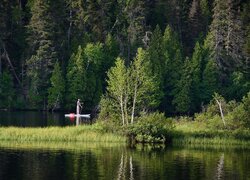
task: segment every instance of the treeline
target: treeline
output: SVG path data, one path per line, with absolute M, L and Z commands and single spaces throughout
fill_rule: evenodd
M 98 108 L 99 103 L 104 108 L 121 111 L 120 115 L 124 124 L 133 121 L 135 115 L 152 110 L 158 110 L 167 114 L 192 114 L 200 111 L 210 102 L 215 91 L 228 100 L 239 100 L 250 91 L 250 2 L 242 0 L 231 0 L 227 1 L 213 0 L 124 0 L 119 1 L 113 0 L 13 0 L 14 1 L 0 0 L 0 108 L 25 108 L 50 110 L 67 109 L 74 109 L 78 97 L 84 102 L 84 109 L 90 111 Z M 107 116 L 108 111 L 101 111 L 103 117 Z

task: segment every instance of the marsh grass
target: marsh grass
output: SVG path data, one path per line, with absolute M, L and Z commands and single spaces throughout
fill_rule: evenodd
M 65 151 L 80 151 L 78 152 L 89 150 L 95 150 L 97 151 L 107 149 L 122 149 L 126 148 L 126 143 L 122 143 L 120 142 L 116 143 L 104 142 L 60 142 L 43 141 L 41 142 L 35 141 L 28 141 L 24 142 L 18 141 L 0 141 L 0 148 L 9 149 L 14 149 L 31 150 L 38 150 L 36 149 L 43 150 L 53 150 L 57 151 L 61 150 Z
M 248 129 L 227 130 L 209 129 L 201 122 L 190 121 L 186 121 L 184 122 L 177 122 L 175 125 L 175 130 L 173 131 L 172 138 L 173 136 L 172 141 L 174 145 L 195 145 L 193 144 L 200 145 L 230 145 L 228 146 L 241 145 L 246 146 L 250 145 L 250 130 Z
M 121 136 L 119 135 L 108 133 L 103 132 L 101 127 L 97 125 L 83 125 L 85 126 L 69 127 L 57 127 L 35 128 L 24 128 L 10 127 L 0 128 L 0 141 L 17 141 L 22 142 L 31 141 L 44 142 L 42 141 L 51 142 L 107 142 L 111 143 L 120 142 L 126 142 L 126 137 Z

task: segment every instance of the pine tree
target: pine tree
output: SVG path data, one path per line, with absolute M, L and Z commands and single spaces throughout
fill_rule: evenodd
M 0 100 L 1 98 L 0 104 L 0 108 L 9 108 L 13 107 L 14 97 L 14 92 L 15 94 L 13 80 L 11 76 L 7 71 L 3 71 L 3 72 L 0 76 Z
M 108 34 L 105 40 L 104 49 L 104 50 L 106 54 L 106 60 L 105 65 L 107 66 L 103 68 L 106 69 L 103 71 L 107 71 L 111 66 L 113 66 L 114 63 L 116 58 L 119 54 L 119 45 L 115 39 L 111 34 Z
M 205 68 L 203 72 L 203 79 L 201 85 L 201 102 L 205 103 L 203 104 L 208 104 L 212 98 L 214 93 L 217 92 L 218 92 L 219 85 L 219 81 L 218 76 L 219 78 L 219 73 L 218 68 L 214 60 L 212 59 L 210 59 L 207 63 Z
M 86 60 L 86 78 L 85 101 L 86 107 L 89 111 L 90 110 L 99 103 L 101 96 L 103 92 L 103 83 L 101 82 L 105 81 L 106 73 L 104 67 L 106 67 L 109 62 L 106 62 L 105 55 L 103 51 L 103 44 L 99 43 L 94 44 L 90 43 L 85 47 L 84 52 L 84 53 Z
M 50 78 L 53 68 L 53 66 L 57 59 L 57 54 L 55 50 L 55 47 L 53 43 L 53 26 L 56 26 L 52 20 L 50 9 L 49 5 L 47 1 L 40 0 L 36 0 L 31 8 L 31 12 L 32 16 L 29 25 L 28 24 L 29 34 L 28 40 L 30 45 L 31 57 L 27 61 L 28 75 L 31 81 L 30 86 L 30 95 L 31 103 L 35 106 L 39 108 L 43 107 L 45 110 L 46 106 L 48 88 L 50 83 Z
M 172 102 L 175 107 L 175 111 L 181 113 L 189 113 L 192 107 L 192 97 L 191 93 L 192 81 L 192 68 L 191 61 L 187 58 L 185 61 L 184 66 L 181 72 L 182 72 L 182 74 L 180 79 L 178 82 L 174 91 L 174 97 Z
M 145 6 L 144 1 L 140 0 L 128 0 L 127 3 L 126 12 L 128 24 L 129 24 L 128 29 L 128 38 L 132 45 L 139 43 L 140 45 L 143 35 L 144 35 L 145 19 Z
M 67 78 L 66 95 L 67 93 L 66 100 L 66 107 L 70 109 L 73 109 L 75 106 L 77 99 L 81 99 L 82 102 L 84 102 L 86 96 L 87 96 L 85 91 L 86 87 L 86 63 L 84 57 L 84 51 L 82 47 L 80 46 L 79 45 L 77 52 L 72 54 L 71 59 L 70 57 L 69 63 L 67 69 Z
M 181 71 L 183 64 L 181 49 L 181 47 L 177 37 L 177 34 L 169 27 L 171 26 L 167 26 L 163 38 L 163 50 L 164 56 L 166 63 L 165 62 L 164 85 L 163 84 L 164 92 L 164 98 L 161 106 L 162 110 L 167 112 L 170 113 L 174 111 L 174 109 L 172 105 L 172 102 L 174 94 L 175 89 L 179 80 L 181 76 Z M 164 63 L 163 66 L 164 68 Z
M 153 74 L 157 75 L 161 82 L 162 85 L 163 83 L 164 76 L 165 70 L 165 66 L 166 64 L 163 52 L 163 46 L 162 33 L 160 27 L 157 25 L 153 33 L 150 41 L 149 44 L 148 52 L 151 64 L 152 64 L 152 70 Z
M 191 63 L 191 76 L 192 81 L 191 88 L 191 92 L 190 96 L 192 102 L 191 109 L 195 111 L 199 110 L 201 103 L 201 97 L 202 91 L 200 85 L 201 85 L 202 77 L 203 72 L 205 68 L 205 63 L 206 63 L 203 56 L 203 50 L 199 42 L 197 42 L 195 46 L 194 52 L 192 56 Z
M 48 90 L 48 107 L 52 109 L 52 110 L 60 108 L 62 108 L 63 103 L 64 99 L 65 91 L 65 83 L 64 78 L 62 74 L 62 71 L 58 62 L 56 62 L 53 70 L 52 75 L 50 79 L 51 83 L 51 87 Z
M 240 17 L 239 8 L 240 10 L 240 2 L 233 0 L 227 1 L 229 2 L 216 0 L 214 1 L 213 16 L 213 20 L 210 28 L 213 38 L 213 43 L 212 45 L 214 53 L 214 57 L 219 68 L 222 73 L 231 72 L 235 70 L 243 64 L 243 54 L 244 34 L 242 30 L 242 20 Z

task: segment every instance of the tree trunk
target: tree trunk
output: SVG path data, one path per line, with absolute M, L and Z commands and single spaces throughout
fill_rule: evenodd
M 223 121 L 224 126 L 226 126 L 226 125 L 223 112 L 222 108 L 221 103 L 219 100 L 215 99 L 219 107 L 222 121 Z
M 134 120 L 134 118 L 135 106 L 137 95 L 137 84 L 135 87 L 133 101 L 132 109 L 131 120 L 131 124 L 133 124 Z
M 3 49 L 4 51 L 2 57 L 4 57 L 7 61 L 11 69 L 11 71 L 13 74 L 19 85 L 21 89 L 21 91 L 25 99 L 26 99 L 26 97 L 24 89 L 22 85 L 22 83 L 18 77 L 16 73 L 15 69 L 9 57 L 8 53 L 5 48 L 5 45 L 3 45 Z M 0 65 L 1 67 L 1 62 Z M 1 70 L 0 72 L 1 74 Z
M 125 124 L 124 112 L 123 101 L 123 97 L 121 94 L 120 99 L 120 104 L 121 112 L 123 127 Z
M 125 121 L 128 126 L 128 114 L 127 105 L 128 99 L 128 95 L 126 95 L 124 99 L 124 111 Z

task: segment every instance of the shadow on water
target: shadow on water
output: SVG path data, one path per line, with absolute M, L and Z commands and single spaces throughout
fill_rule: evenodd
M 250 178 L 249 165 L 250 167 L 250 150 L 236 149 L 231 148 L 223 149 L 208 149 L 204 148 L 198 149 L 162 146 L 149 146 L 137 145 L 132 148 L 124 144 L 80 143 L 32 143 L 23 143 L 9 144 L 0 142 L 0 179 L 13 179 L 14 174 L 17 179 L 112 179 L 123 180 L 128 179 L 132 180 L 137 179 L 196 179 L 246 179 Z
M 65 118 L 64 114 L 66 113 L 62 112 L 55 112 L 53 113 L 45 111 L 0 111 L 0 126 L 4 126 L 5 127 L 9 126 L 24 127 L 38 127 L 59 126 L 63 126 L 76 125 L 85 124 L 89 124 L 93 123 L 88 119 L 84 118 L 75 118 L 71 119 L 69 118 Z

